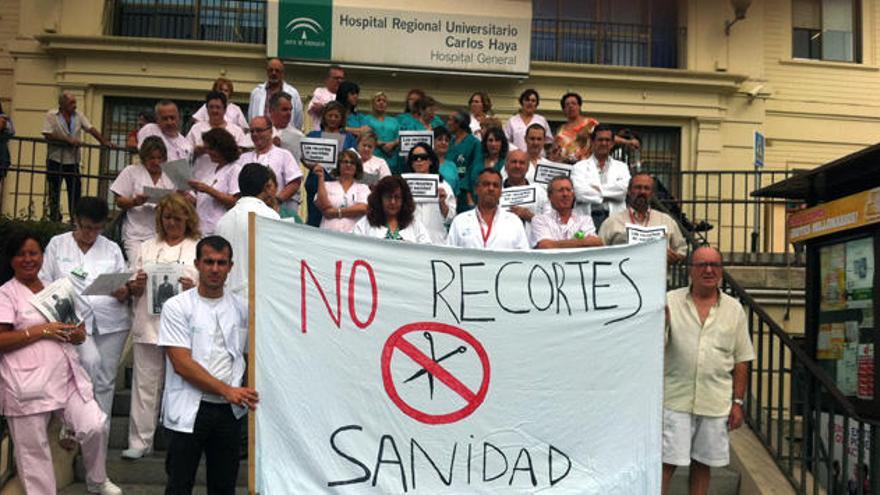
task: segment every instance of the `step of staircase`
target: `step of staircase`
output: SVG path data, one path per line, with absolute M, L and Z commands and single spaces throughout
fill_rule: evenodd
M 111 418 L 109 442 L 109 448 L 122 450 L 128 448 L 128 433 L 130 420 L 128 416 L 114 416 Z M 158 452 L 167 450 L 169 438 L 167 430 L 163 426 L 158 425 L 156 434 L 154 438 L 154 450 Z
M 160 495 L 164 494 L 164 485 L 158 485 L 119 484 L 125 495 Z M 66 487 L 58 492 L 59 495 L 82 495 L 87 493 L 87 487 L 85 483 L 75 483 Z M 196 486 L 193 491 L 193 495 L 209 495 L 205 486 Z M 236 487 L 235 492 L 236 495 L 248 495 L 247 487 Z
M 160 487 L 164 487 L 167 478 L 165 470 L 165 452 L 154 453 L 137 460 L 127 460 L 121 458 L 121 450 L 111 448 L 107 455 L 107 475 L 113 482 L 122 487 L 129 486 L 150 485 Z M 246 487 L 248 475 L 247 460 L 243 459 L 240 463 L 236 486 Z M 204 488 L 206 481 L 206 472 L 205 463 L 203 458 L 196 475 L 195 484 Z M 84 468 L 79 457 L 77 460 L 76 479 L 80 481 L 84 481 Z
M 709 495 L 739 495 L 739 490 L 741 477 L 739 473 L 729 468 L 711 468 L 711 478 L 709 491 Z M 669 492 L 669 495 L 687 495 L 689 491 L 688 488 L 688 482 L 689 470 L 685 467 L 679 467 L 673 476 Z

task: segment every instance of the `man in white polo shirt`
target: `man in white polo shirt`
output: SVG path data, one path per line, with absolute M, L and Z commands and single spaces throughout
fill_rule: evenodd
M 595 235 L 595 228 L 590 215 L 582 215 L 573 211 L 574 197 L 573 186 L 570 178 L 565 176 L 555 176 L 548 185 L 548 192 L 550 204 L 552 208 L 549 212 L 536 215 L 532 218 L 532 234 L 531 241 L 533 246 L 538 249 L 578 248 L 585 247 L 601 246 L 604 242 Z
M 161 138 L 166 148 L 168 161 L 173 161 L 183 159 L 189 160 L 192 156 L 193 146 L 180 132 L 180 116 L 177 105 L 172 100 L 161 100 L 155 106 L 155 112 L 158 123 L 150 123 L 145 125 L 139 130 L 137 135 L 138 147 L 140 147 L 145 139 L 150 136 L 157 136 Z
M 296 213 L 299 208 L 299 196 L 295 194 L 299 191 L 302 175 L 300 167 L 296 160 L 288 150 L 275 146 L 272 137 L 274 128 L 268 117 L 260 116 L 255 118 L 250 122 L 251 136 L 255 150 L 242 154 L 239 160 L 239 164 L 259 163 L 268 167 L 275 173 L 278 187 L 277 197 L 283 209 L 287 212 Z M 237 189 L 232 194 L 239 193 Z
M 447 245 L 477 249 L 502 250 L 529 250 L 529 243 L 522 222 L 519 217 L 498 207 L 501 191 L 501 174 L 490 167 L 479 173 L 475 189 L 479 200 L 475 209 L 458 214 L 453 220 L 447 238 Z
M 231 268 L 233 252 L 229 242 L 219 236 L 209 236 L 197 243 L 195 266 L 199 273 L 199 287 L 181 293 L 166 302 L 162 311 L 158 345 L 166 350 L 166 377 L 163 401 L 163 424 L 170 432 L 166 463 L 167 482 L 166 493 L 191 494 L 201 456 L 206 453 L 207 494 L 234 494 L 240 458 L 242 418 L 249 408 L 254 410 L 259 399 L 256 390 L 241 386 L 246 367 L 243 353 L 247 343 L 247 306 L 239 297 L 224 291 L 224 284 Z
M 719 290 L 719 284 L 723 276 L 722 256 L 716 249 L 704 245 L 692 253 L 689 270 L 691 285 L 667 293 L 667 331 L 665 351 L 663 444 L 663 494 L 667 493 L 671 479 L 677 466 L 690 466 L 690 494 L 699 495 L 708 493 L 711 468 L 729 464 L 729 431 L 740 427 L 744 419 L 743 405 L 748 375 L 748 362 L 755 358 L 745 313 L 737 300 Z

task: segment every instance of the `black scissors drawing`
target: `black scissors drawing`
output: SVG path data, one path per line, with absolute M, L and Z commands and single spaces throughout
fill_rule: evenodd
M 434 363 L 439 363 L 456 354 L 460 354 L 465 353 L 467 349 L 463 346 L 460 346 L 436 359 L 433 337 L 427 330 L 423 335 L 429 344 L 431 358 Z M 405 380 L 404 383 L 407 383 L 416 379 L 423 375 L 428 374 L 429 389 L 431 399 L 433 399 L 434 383 L 434 376 L 425 368 L 423 368 Z

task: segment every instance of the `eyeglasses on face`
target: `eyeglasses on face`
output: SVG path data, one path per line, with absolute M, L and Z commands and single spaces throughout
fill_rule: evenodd
M 723 267 L 722 263 L 718 262 L 696 262 L 689 265 L 695 268 L 701 270 L 706 268 L 719 269 Z
M 349 159 L 344 159 L 339 161 L 340 164 L 357 165 L 357 162 Z
M 427 154 L 415 154 L 413 155 L 412 156 L 412 161 L 426 161 L 430 159 L 430 156 Z

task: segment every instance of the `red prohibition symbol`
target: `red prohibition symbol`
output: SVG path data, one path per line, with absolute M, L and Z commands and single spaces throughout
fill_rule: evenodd
M 488 356 L 482 344 L 468 332 L 462 329 L 448 324 L 433 322 L 415 322 L 400 327 L 387 340 L 381 356 L 381 368 L 384 387 L 393 403 L 406 414 L 416 420 L 428 424 L 446 424 L 458 421 L 472 414 L 481 404 L 487 395 L 490 378 L 490 366 Z M 402 352 L 438 380 L 464 399 L 466 403 L 461 409 L 444 414 L 430 414 L 419 410 L 406 403 L 397 392 L 397 387 L 391 375 L 391 359 L 395 350 Z M 479 358 L 482 367 L 483 375 L 479 389 L 475 392 L 470 389 L 442 365 L 420 350 L 402 337 L 414 332 L 430 332 L 447 334 L 463 341 L 472 348 Z

